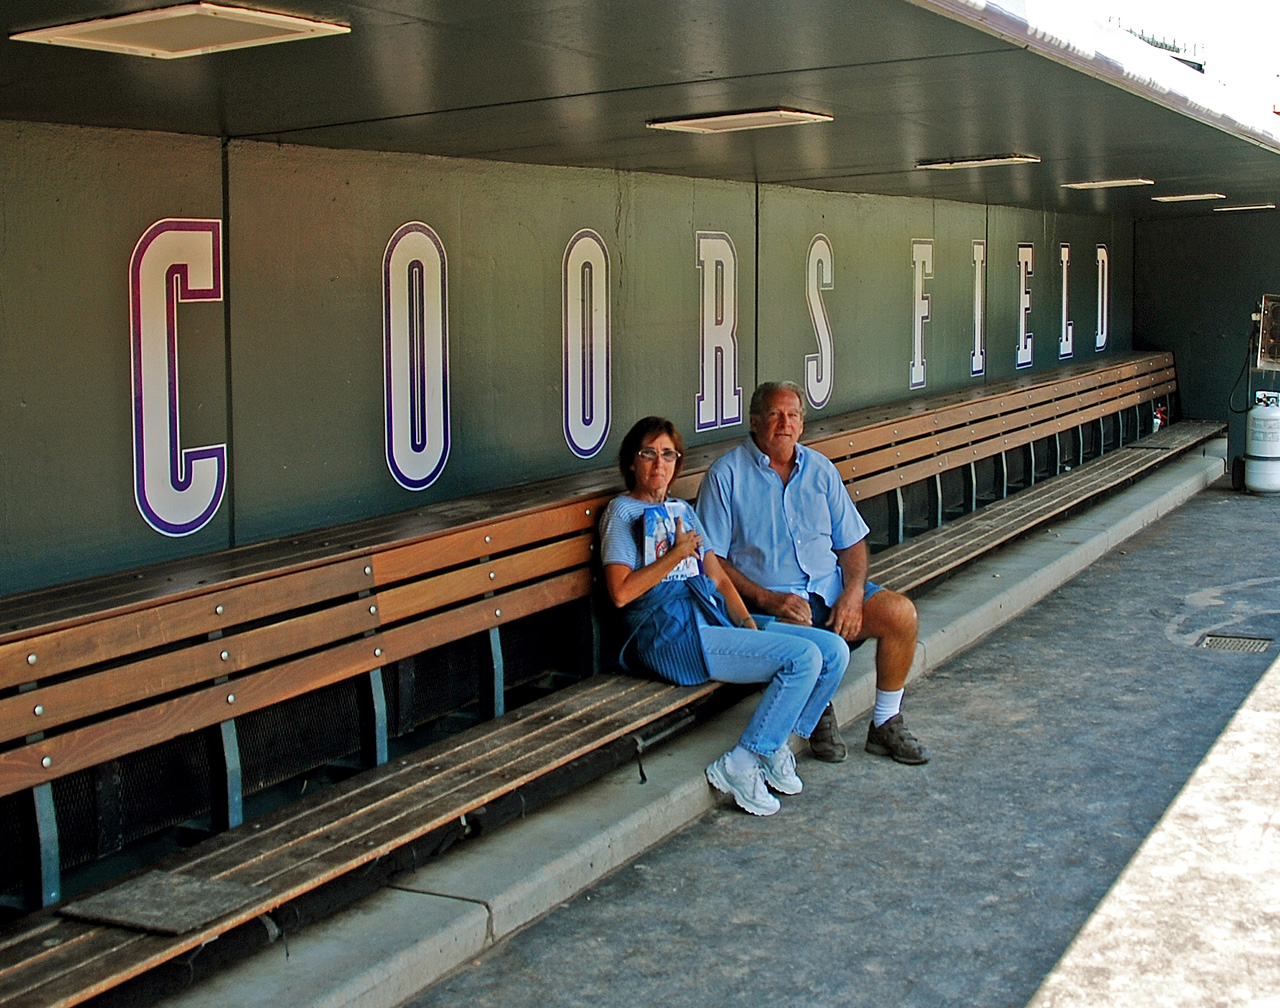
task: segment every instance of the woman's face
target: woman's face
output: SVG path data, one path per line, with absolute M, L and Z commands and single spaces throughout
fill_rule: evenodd
M 632 463 L 632 468 L 636 476 L 636 492 L 641 495 L 660 498 L 665 497 L 668 486 L 671 482 L 677 460 L 676 447 L 670 436 L 665 433 L 660 433 L 645 440 Z M 651 460 L 645 457 L 647 448 L 656 454 L 656 458 Z M 664 453 L 670 456 L 664 458 Z

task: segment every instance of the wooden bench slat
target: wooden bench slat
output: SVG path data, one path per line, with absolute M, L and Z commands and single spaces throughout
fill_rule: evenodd
M 383 661 L 373 653 L 377 642 L 369 638 L 334 647 L 233 681 L 166 700 L 78 729 L 70 730 L 0 754 L 0 795 L 9 794 L 194 731 L 379 667 Z
M 601 496 L 571 502 L 565 505 L 459 532 L 431 538 L 400 547 L 379 551 L 374 559 L 374 579 L 379 586 L 500 553 L 538 541 L 594 528 L 600 500 L 607 502 L 608 497 Z
M 952 535 L 936 536 L 937 529 L 933 529 L 879 554 L 878 558 L 892 555 L 896 566 L 915 572 L 919 568 L 955 557 L 967 558 L 982 550 L 975 548 L 975 540 L 988 548 L 1026 530 L 1032 522 L 1034 510 L 1049 508 L 1053 514 L 1125 478 L 1141 459 L 1117 453 L 1086 463 L 1054 482 L 1033 486 L 946 524 Z M 877 568 L 888 573 L 888 567 Z
M 0 645 L 0 688 L 17 685 L 205 634 L 344 595 L 351 595 L 373 587 L 372 578 L 363 572 L 368 563 L 358 558 L 295 574 L 213 592 L 198 598 L 168 603 L 143 612 L 129 613 L 72 626 Z M 36 655 L 34 664 L 27 658 Z
M 837 461 L 837 469 L 846 480 L 857 474 L 864 479 L 880 470 L 923 457 L 934 457 L 941 451 L 981 443 L 1017 446 L 1054 432 L 1061 431 L 1173 391 L 1175 385 L 1167 383 L 1137 388 L 1121 382 L 1114 387 L 1115 396 L 1101 401 L 1083 399 L 1067 408 L 1057 403 L 1058 409 L 1026 410 L 1014 417 L 1001 416 L 969 426 L 957 428 L 928 440 L 920 439 L 907 444 L 895 445 Z M 1039 432 L 1033 437 L 1025 436 L 1028 431 Z M 993 454 L 1008 448 L 1000 447 L 989 453 Z M 978 458 L 987 456 L 974 453 Z
M 918 415 L 898 412 L 866 424 L 848 424 L 845 429 L 830 437 L 819 437 L 806 444 L 835 458 L 888 442 L 906 440 L 1005 414 L 1015 414 L 1053 401 L 1106 396 L 1106 389 L 1120 382 L 1153 382 L 1172 379 L 1174 373 L 1172 361 L 1146 361 L 1146 367 L 1105 367 L 1089 374 L 1022 388 L 994 389 L 982 396 L 966 396 L 949 405 L 937 404 L 934 399 L 923 400 Z
M 383 805 L 410 791 L 418 790 L 437 780 L 449 781 L 473 772 L 476 766 L 517 746 L 540 744 L 577 718 L 596 714 L 610 705 L 631 705 L 672 687 L 660 683 L 618 676 L 593 676 L 587 689 L 573 687 L 557 692 L 569 694 L 521 719 L 502 719 L 495 729 L 473 732 L 463 744 L 441 744 L 354 779 L 343 786 L 328 789 L 321 800 L 297 812 L 277 816 L 255 829 L 235 831 L 233 842 L 202 845 L 184 860 L 184 870 L 205 877 L 224 877 L 243 864 L 259 862 L 266 855 L 340 827 L 343 822 L 375 816 Z
M 207 555 L 166 562 L 143 569 L 98 577 L 75 584 L 54 586 L 0 599 L 0 644 L 25 639 L 34 634 L 120 614 L 139 613 L 165 603 L 208 596 L 212 592 L 348 561 L 367 563 L 370 556 L 434 538 L 478 532 L 482 541 L 486 526 L 531 518 L 536 529 L 538 514 L 560 508 L 606 502 L 622 489 L 616 474 L 589 471 L 433 504 L 428 508 L 376 517 L 347 525 L 239 547 Z
M 131 953 L 141 935 L 116 928 L 82 926 L 80 931 L 36 959 L 0 973 L 0 1003 L 7 1008 L 51 1008 L 78 1004 L 113 986 L 115 982 L 91 979 L 112 956 Z M 59 927 L 56 932 L 60 935 L 71 930 Z
M 589 596 L 594 586 L 591 571 L 585 567 L 534 584 L 499 594 L 493 598 L 481 600 L 384 630 L 380 635 L 385 661 L 407 658 L 436 646 L 487 630 L 560 604 Z
M 378 627 L 378 618 L 366 600 L 359 600 L 114 668 L 92 673 L 90 689 L 84 677 L 30 690 L 0 701 L 0 737 L 9 738 L 42 732 L 100 711 L 125 706 L 355 636 Z
M 963 386 L 944 392 L 927 393 L 913 398 L 895 400 L 855 410 L 849 413 L 816 419 L 806 427 L 815 441 L 876 424 L 909 418 L 979 401 L 1016 394 L 1020 391 L 1047 384 L 1058 386 L 1083 380 L 1086 384 L 1097 378 L 1105 382 L 1113 375 L 1127 376 L 1175 366 L 1172 352 L 1159 352 L 1111 356 L 1101 361 L 1078 362 L 1058 367 L 1049 375 L 1032 373 L 974 386 Z
M 548 574 L 589 563 L 592 557 L 593 534 L 587 533 L 539 547 L 388 589 L 380 590 L 377 596 L 382 622 L 389 623 L 430 611 L 466 598 L 473 598 Z
M 1093 460 L 1068 472 L 931 530 L 874 556 L 871 563 L 871 579 L 899 591 L 908 591 L 1064 512 L 1102 491 L 1138 475 L 1174 454 L 1202 441 L 1207 433 L 1221 429 L 1221 424 L 1203 424 L 1181 432 L 1168 428 L 1139 442 Z
M 854 500 L 866 499 L 901 486 L 905 486 L 946 470 L 985 459 L 1094 420 L 1160 395 L 1161 385 L 1152 390 L 1135 392 L 1121 399 L 1091 406 L 1078 412 L 1049 420 L 960 448 L 941 456 L 927 458 L 863 479 L 852 480 L 847 483 Z M 846 463 L 837 463 L 837 467 L 845 479 Z
M 25 919 L 6 933 L 0 943 L 0 1003 L 4 1003 L 4 999 L 9 991 L 5 984 L 15 970 L 24 969 L 64 953 L 95 929 L 96 925 L 61 917 L 50 911 L 43 911 Z
M 278 892 L 297 893 L 307 890 L 310 877 L 319 873 L 331 878 L 349 871 L 355 858 L 365 859 L 371 851 L 380 857 L 410 840 L 457 818 L 456 809 L 473 810 L 542 775 L 548 767 L 559 767 L 691 702 L 692 696 L 681 690 L 627 712 L 600 720 L 558 740 L 553 747 L 528 755 L 492 773 L 460 783 L 458 788 L 438 797 L 402 804 L 402 815 L 394 820 L 370 820 L 364 829 L 344 838 L 340 846 L 316 848 L 313 864 L 291 864 L 287 858 L 270 868 L 276 872 L 268 877 L 238 871 L 227 877 L 240 881 L 260 877 Z M 703 695 L 714 686 L 684 688 Z
M 373 859 L 516 788 L 670 712 L 709 692 L 714 686 L 680 688 L 651 682 L 647 694 L 620 698 L 560 722 L 555 730 L 521 740 L 519 744 L 486 756 L 466 767 L 449 767 L 400 791 L 391 800 L 353 815 L 261 856 L 231 863 L 211 877 L 262 886 L 274 893 L 278 902 L 304 891 L 304 863 L 311 859 L 328 866 L 319 873 L 328 878 Z

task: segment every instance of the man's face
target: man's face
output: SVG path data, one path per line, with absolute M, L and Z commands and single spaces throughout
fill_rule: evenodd
M 795 393 L 785 389 L 775 391 L 766 397 L 762 416 L 751 416 L 751 430 L 757 446 L 773 460 L 781 462 L 789 461 L 794 457 L 796 444 L 802 434 L 804 427 L 800 399 Z

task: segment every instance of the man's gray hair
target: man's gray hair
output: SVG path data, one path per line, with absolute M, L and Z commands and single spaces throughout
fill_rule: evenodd
M 802 420 L 806 417 L 806 405 L 805 396 L 800 386 L 794 381 L 785 380 L 761 383 L 755 390 L 750 400 L 749 415 L 759 417 L 764 415 L 766 400 L 774 393 L 780 391 L 787 391 L 795 394 L 799 401 Z

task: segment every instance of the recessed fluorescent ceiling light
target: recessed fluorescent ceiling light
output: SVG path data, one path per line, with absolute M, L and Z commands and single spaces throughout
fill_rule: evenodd
M 779 108 L 773 109 L 716 114 L 689 118 L 651 121 L 646 124 L 647 128 L 708 134 L 820 122 L 833 121 L 831 115 Z
M 1011 153 L 1005 154 L 956 159 L 924 160 L 917 163 L 916 167 L 922 169 L 955 169 L 999 165 L 1027 163 L 1039 163 L 1042 159 L 1032 155 Z
M 318 36 L 350 32 L 347 26 L 313 21 L 295 16 L 203 3 L 195 3 L 19 33 L 9 36 L 14 40 L 29 41 L 168 59 Z
M 1216 207 L 1212 208 L 1214 212 L 1233 211 L 1260 210 L 1269 210 L 1276 209 L 1275 203 L 1263 203 L 1265 204 L 1247 205 L 1225 206 Z
M 1065 183 L 1060 187 L 1082 190 L 1149 185 L 1154 184 L 1153 180 L 1142 178 L 1131 178 L 1127 179 L 1120 179 Z
M 1201 193 L 1199 194 L 1192 194 L 1152 197 L 1153 201 L 1166 202 L 1201 201 L 1205 200 L 1222 199 L 1226 198 L 1225 194 L 1217 193 Z

